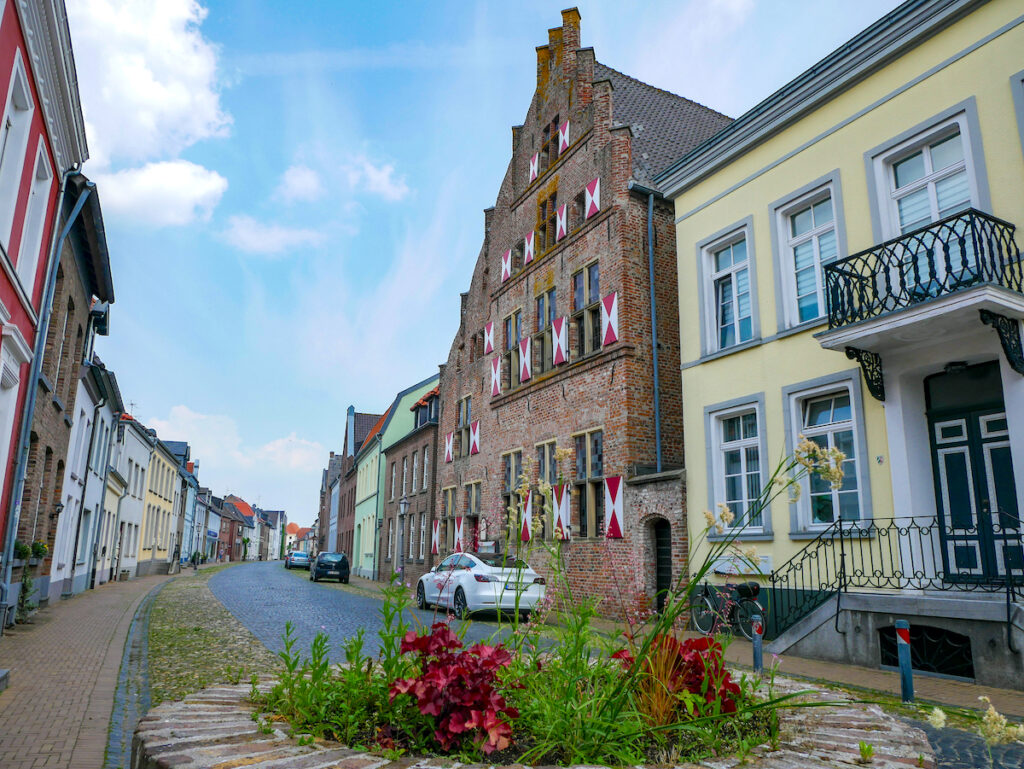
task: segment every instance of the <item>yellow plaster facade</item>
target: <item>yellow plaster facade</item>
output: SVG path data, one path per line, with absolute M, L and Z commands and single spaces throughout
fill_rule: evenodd
M 140 537 L 139 570 L 154 573 L 152 564 L 167 563 L 171 558 L 177 537 L 175 521 L 179 483 L 176 457 L 158 441 L 152 449 L 148 471 L 148 482 Z M 143 567 L 147 563 L 152 565 L 147 570 Z

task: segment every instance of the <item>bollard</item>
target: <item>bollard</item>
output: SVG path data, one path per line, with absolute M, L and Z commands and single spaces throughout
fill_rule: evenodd
M 897 646 L 901 688 L 901 696 L 904 703 L 914 702 L 914 692 L 911 661 L 909 622 L 905 620 L 897 620 L 895 624 L 897 639 Z
M 760 675 L 763 673 L 763 653 L 762 642 L 764 629 L 762 615 L 753 615 L 752 620 L 752 632 L 753 666 L 755 674 Z

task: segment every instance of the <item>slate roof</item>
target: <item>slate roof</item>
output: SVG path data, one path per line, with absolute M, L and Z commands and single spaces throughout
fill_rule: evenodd
M 363 439 L 363 443 L 373 438 L 383 427 L 391 410 L 390 406 L 378 419 Z
M 633 134 L 633 179 L 642 184 L 652 187 L 654 177 L 683 155 L 732 122 L 731 118 L 695 102 L 639 81 L 599 62 L 594 63 L 594 81 L 609 79 L 612 85 L 613 120 L 615 124 L 631 126 Z
M 354 412 L 354 432 L 353 441 L 355 448 L 355 453 L 358 453 L 367 436 L 374 426 L 384 415 Z

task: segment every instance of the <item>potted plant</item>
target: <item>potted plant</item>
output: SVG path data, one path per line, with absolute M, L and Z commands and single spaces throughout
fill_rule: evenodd
M 16 540 L 13 547 L 14 557 L 15 561 L 22 562 L 27 561 L 31 555 L 31 548 L 23 543 L 19 540 Z M 17 563 L 14 565 L 22 565 L 24 564 Z
M 31 551 L 32 557 L 40 560 L 46 557 L 49 551 L 48 546 L 43 541 L 37 540 L 31 544 Z

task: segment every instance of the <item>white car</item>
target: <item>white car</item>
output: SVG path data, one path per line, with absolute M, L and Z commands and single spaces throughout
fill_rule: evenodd
M 518 610 L 526 615 L 544 598 L 545 580 L 521 560 L 516 560 L 512 554 L 480 553 L 457 553 L 449 556 L 418 580 L 416 591 L 417 607 L 423 610 L 433 605 L 452 609 L 457 616 L 463 617 L 472 611 L 491 610 Z

